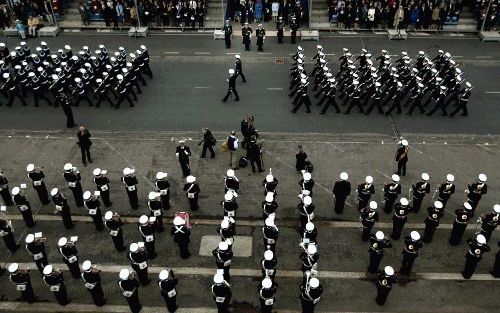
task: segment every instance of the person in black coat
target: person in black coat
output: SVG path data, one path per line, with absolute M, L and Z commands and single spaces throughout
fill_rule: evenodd
M 241 76 L 243 82 L 246 83 L 246 78 L 244 74 L 243 75 L 242 67 L 242 63 L 240 57 L 240 55 L 235 55 L 235 70 L 236 78 L 240 76 Z
M 203 128 L 203 138 L 199 145 L 203 144 L 203 149 L 200 158 L 205 158 L 207 149 L 208 149 L 211 155 L 210 159 L 211 158 L 215 158 L 215 153 L 213 147 L 216 143 L 216 139 L 213 136 L 211 132 L 208 128 Z
M 104 297 L 103 291 L 101 283 L 100 271 L 89 260 L 85 260 L 82 265 L 82 271 L 81 276 L 84 282 L 85 286 L 91 295 L 94 303 L 97 306 L 102 306 L 106 303 L 106 299 Z
M 74 226 L 74 224 L 71 217 L 71 213 L 69 205 L 67 200 L 64 196 L 57 188 L 53 188 L 51 192 L 52 200 L 55 206 L 57 212 L 61 215 L 63 222 L 64 225 L 66 229 L 72 229 Z
M 161 295 L 164 299 L 166 303 L 167 309 L 170 313 L 172 313 L 176 311 L 178 307 L 176 300 L 177 292 L 176 287 L 178 283 L 178 278 L 174 274 L 173 270 L 162 270 L 159 274 L 158 286 L 159 286 L 161 291 Z
M 303 148 L 300 144 L 298 147 L 299 150 L 297 154 L 296 155 L 296 163 L 295 167 L 298 172 L 305 170 L 307 155 L 303 150 Z
M 56 106 L 60 105 L 63 110 L 64 114 L 65 114 L 67 119 L 66 124 L 67 128 L 72 128 L 76 126 L 74 119 L 72 110 L 71 106 L 73 105 L 72 102 L 71 98 L 67 97 L 63 91 L 62 90 L 56 98 L 55 105 Z
M 229 69 L 229 78 L 227 79 L 228 83 L 228 90 L 225 96 L 222 101 L 225 102 L 226 102 L 230 95 L 233 94 L 234 94 L 235 98 L 234 101 L 239 101 L 239 96 L 236 90 L 236 80 L 237 76 L 234 69 Z
M 90 139 L 91 135 L 89 131 L 83 126 L 80 126 L 79 131 L 77 134 L 78 141 L 77 143 L 79 146 L 81 150 L 82 159 L 82 163 L 86 166 L 87 166 L 86 157 L 90 163 L 93 163 L 90 152 L 90 147 L 92 146 L 92 142 Z
M 174 242 L 178 243 L 181 258 L 186 259 L 190 257 L 191 255 L 189 251 L 190 233 L 191 233 L 189 229 L 185 224 L 186 221 L 181 218 L 182 217 L 176 216 L 173 221 L 173 225 L 171 231 L 171 235 L 173 236 Z
M 1 170 L 0 171 L 0 193 L 4 203 L 6 206 L 10 206 L 14 205 L 14 203 L 11 197 L 9 190 L 8 181 Z
M 260 147 L 257 143 L 255 138 L 252 138 L 249 143 L 248 148 L 248 155 L 252 169 L 252 172 L 255 173 L 255 162 L 257 165 L 259 173 L 264 171 L 262 168 L 262 160 Z
M 348 177 L 348 175 L 345 171 L 340 174 L 340 181 L 337 181 L 334 185 L 332 193 L 334 199 L 335 205 L 334 209 L 337 214 L 341 214 L 343 211 L 345 204 L 346 198 L 350 195 L 351 189 L 351 185 L 349 181 L 347 181 Z
M 18 263 L 12 263 L 8 269 L 10 273 L 9 280 L 16 285 L 17 290 L 21 291 L 21 298 L 29 303 L 35 302 L 38 298 L 34 294 L 30 278 L 29 269 L 20 269 Z
M 179 161 L 183 173 L 183 177 L 189 176 L 190 174 L 189 157 L 191 156 L 191 152 L 189 147 L 185 145 L 185 140 L 180 140 L 179 142 L 179 146 L 176 147 L 176 156 Z

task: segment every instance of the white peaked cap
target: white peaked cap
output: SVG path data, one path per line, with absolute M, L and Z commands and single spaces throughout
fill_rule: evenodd
M 471 207 L 470 203 L 466 202 L 462 205 L 468 210 L 472 210 L 472 205 Z
M 407 56 L 407 52 L 405 51 L 404 50 L 401 54 L 404 56 Z
M 303 200 L 304 204 L 306 205 L 310 205 L 312 202 L 312 198 L 309 196 L 305 196 Z
M 416 231 L 412 231 L 410 234 L 411 239 L 415 241 L 419 240 L 421 238 L 420 234 Z
M 340 179 L 343 180 L 347 180 L 348 178 L 348 174 L 347 172 L 344 172 L 340 173 Z
M 35 75 L 35 73 L 33 72 L 31 72 L 27 75 L 30 77 L 34 77 Z
M 309 285 L 311 288 L 315 288 L 319 287 L 319 279 L 315 277 L 314 277 L 310 279 L 309 284 Z
M 347 52 L 350 50 L 347 48 L 343 48 L 343 52 Z
M 93 175 L 96 176 L 100 175 L 101 173 L 101 169 L 99 168 L 97 168 L 93 170 Z
M 317 49 L 320 49 L 320 51 L 323 47 L 321 45 L 317 45 Z
M 229 71 L 229 74 L 234 74 L 235 70 L 234 72 L 234 69 L 229 69 L 228 73 Z
M 375 85 L 376 87 L 380 87 L 382 85 L 378 82 L 376 82 Z
M 219 250 L 226 251 L 228 248 L 228 243 L 224 241 L 222 242 L 220 242 L 218 246 Z
M 426 53 L 423 51 L 419 51 L 420 56 L 421 55 L 424 55 Z
M 307 252 L 310 254 L 315 254 L 317 251 L 317 249 L 316 245 L 313 245 L 311 244 L 307 246 Z
M 107 211 L 105 214 L 104 218 L 108 221 L 112 219 L 113 215 L 113 212 L 111 211 Z
M 435 201 L 434 203 L 434 207 L 438 209 L 442 209 L 443 207 L 443 203 L 440 201 Z
M 378 205 L 377 205 L 376 201 L 370 201 L 369 205 L 370 209 L 377 209 Z
M 48 265 L 44 267 L 43 272 L 44 275 L 48 275 L 52 273 L 53 271 L 53 267 L 52 265 Z
M 77 78 L 74 79 L 74 81 L 78 83 L 81 82 L 81 79 L 77 77 Z
M 307 82 L 307 80 L 305 79 L 301 79 L 301 83 L 304 84 L 308 83 Z
M 403 198 L 400 199 L 400 204 L 403 206 L 407 206 L 409 202 L 408 201 L 407 199 L 403 197 Z
M 493 208 L 494 212 L 496 213 L 500 213 L 500 204 L 495 204 Z
M 240 59 L 240 55 L 235 55 L 236 60 L 237 59 Z
M 116 79 L 123 80 L 123 76 L 120 74 L 119 73 L 116 77 L 118 78 Z
M 123 169 L 123 174 L 125 175 L 129 175 L 131 173 L 131 169 L 128 167 L 127 167 Z
M 91 192 L 90 191 L 86 191 L 85 193 L 84 191 L 83 198 L 85 200 L 86 200 L 90 199 L 91 195 Z
M 25 239 L 25 243 L 27 243 L 28 244 L 33 242 L 35 237 L 34 238 L 34 234 L 28 234 Z
M 164 280 L 168 278 L 169 276 L 169 271 L 167 270 L 162 270 L 159 274 L 159 278 L 160 280 Z
M 273 194 L 272 192 L 268 192 L 265 198 L 265 201 L 268 202 L 272 202 L 274 198 Z
M 142 215 L 141 217 L 140 215 L 139 222 L 141 224 L 146 224 L 148 221 L 149 220 L 147 216 L 146 215 Z
M 129 247 L 130 252 L 134 252 L 138 251 L 138 249 L 139 247 L 137 243 L 131 243 Z
M 400 180 L 400 179 L 399 175 L 395 174 L 394 173 L 391 177 L 394 182 L 399 182 Z
M 479 174 L 478 179 L 482 182 L 486 182 L 487 180 L 487 176 L 484 174 Z
M 68 240 L 66 237 L 61 237 L 58 242 L 58 246 L 61 247 L 67 244 Z
M 148 198 L 150 200 L 154 200 L 156 198 L 157 194 L 156 192 L 152 191 L 150 193 L 149 191 Z
M 29 173 L 30 172 L 34 170 L 34 164 L 28 164 L 26 169 Z
M 229 226 L 229 220 L 227 219 L 225 219 L 221 221 L 220 227 L 224 229 L 227 229 Z
M 145 45 L 141 45 L 140 47 L 142 50 L 146 50 L 146 46 Z M 123 48 L 122 47 L 122 49 L 123 49 Z
M 190 175 L 186 178 L 186 182 L 189 183 L 193 183 L 196 179 L 194 176 Z
M 270 261 L 268 260 L 272 260 L 274 256 L 274 253 L 270 250 L 266 250 L 264 253 L 264 259 Z
M 376 239 L 381 240 L 384 238 L 384 233 L 381 231 L 377 231 L 375 234 Z
M 273 181 L 274 177 L 273 176 L 269 174 L 269 175 L 266 176 L 266 181 L 269 183 Z
M 466 87 L 471 88 L 472 86 L 470 82 L 466 82 L 466 85 L 465 83 Z
M 446 181 L 453 182 L 455 179 L 454 175 L 450 174 L 447 174 L 446 178 L 448 180 Z
M 20 188 L 18 187 L 13 187 L 11 192 L 14 196 L 19 194 L 20 192 Z
M 386 266 L 384 269 L 385 274 L 390 276 L 394 275 L 394 269 L 390 266 Z
M 221 284 L 224 280 L 224 279 L 223 275 L 219 274 L 215 274 L 217 275 L 214 275 L 213 282 L 216 284 Z
M 183 220 L 182 217 L 178 216 L 176 216 L 173 220 L 173 224 L 176 226 L 180 226 L 184 224 L 185 222 L 184 218 Z
M 119 278 L 123 280 L 128 279 L 129 275 L 130 275 L 130 271 L 127 269 L 122 269 L 119 273 Z
M 233 177 L 234 175 L 234 170 L 230 169 L 228 169 L 226 173 L 227 176 L 229 177 Z
M 305 172 L 303 175 L 303 179 L 306 180 L 306 181 L 311 179 L 312 177 L 311 173 Z
M 261 283 L 262 287 L 265 288 L 271 288 L 272 286 L 272 280 L 269 278 L 264 278 Z
M 98 78 L 96 80 L 97 83 L 101 83 L 102 81 L 102 79 Z
M 265 221 L 265 225 L 269 227 L 271 227 L 275 225 L 274 220 L 271 218 L 267 218 Z
M 402 83 L 398 81 L 397 84 L 398 87 L 402 87 Z
M 1 76 L 4 76 L 2 77 L 6 79 L 9 78 L 10 74 L 9 73 L 5 73 Z
M 480 234 L 479 233 L 476 237 L 477 242 L 480 244 L 485 244 L 486 242 L 486 237 L 485 239 L 484 235 Z
M 305 229 L 308 231 L 312 231 L 314 228 L 314 224 L 311 222 L 307 222 L 309 223 L 306 223 Z
M 68 45 L 66 45 L 64 47 L 66 50 L 70 50 L 72 48 Z
M 373 183 L 373 177 L 371 176 L 366 176 L 365 181 L 365 182 L 369 184 Z
M 53 188 L 51 191 L 51 195 L 54 196 L 58 193 L 58 189 L 57 188 Z
M 90 260 L 85 260 L 82 264 L 82 270 L 87 271 L 90 269 L 92 264 Z
M 300 46 L 299 46 L 296 48 L 300 51 L 303 51 L 303 48 Z
M 224 200 L 227 201 L 231 201 L 233 199 L 233 195 L 232 192 L 227 192 L 224 196 Z
M 405 139 L 404 138 L 401 142 L 402 145 L 404 146 L 408 146 L 408 141 Z
M 169 175 L 166 173 L 162 172 L 158 172 L 156 175 L 156 179 L 162 179 L 167 177 Z
M 13 263 L 9 265 L 8 270 L 11 273 L 13 273 L 17 271 L 19 267 L 18 263 Z
M 72 164 L 70 163 L 66 163 L 63 168 L 66 172 L 67 171 L 71 170 L 72 166 Z
M 429 174 L 425 173 L 421 173 L 423 174 L 421 176 L 422 180 L 428 181 L 430 178 Z

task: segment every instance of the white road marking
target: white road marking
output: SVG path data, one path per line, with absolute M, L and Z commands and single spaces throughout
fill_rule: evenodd
M 229 52 L 225 54 L 229 55 L 237 55 L 242 53 L 239 52 Z
M 258 55 L 272 55 L 272 53 L 270 52 L 258 52 Z
M 210 52 L 195 52 L 195 55 L 209 55 L 212 53 Z
M 477 56 L 474 58 L 479 59 L 490 59 L 494 57 L 490 56 Z
M 345 35 L 355 35 L 359 33 L 352 31 L 340 31 L 337 33 Z
M 489 94 L 500 94 L 500 91 L 487 91 L 484 93 Z
M 206 86 L 196 86 L 193 88 L 198 89 L 209 89 L 212 87 Z
M 267 90 L 283 90 L 282 86 L 281 88 L 267 88 Z
M 178 54 L 181 52 L 169 51 L 165 51 L 164 54 Z
M 329 53 L 324 55 L 328 56 L 333 56 L 336 54 L 334 53 Z

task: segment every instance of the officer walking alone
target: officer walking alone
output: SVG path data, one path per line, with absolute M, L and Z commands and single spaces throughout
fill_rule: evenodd
M 402 176 L 406 176 L 406 164 L 408 160 L 408 151 L 409 149 L 407 140 L 403 139 L 398 144 L 398 146 L 395 159 L 398 164 L 397 175 Z
M 228 85 L 228 90 L 225 96 L 222 100 L 224 102 L 226 102 L 230 95 L 234 94 L 235 98 L 234 101 L 239 101 L 239 96 L 236 90 L 236 80 L 237 76 L 235 73 L 234 69 L 229 69 L 229 78 L 227 79 Z
M 237 79 L 240 75 L 241 77 L 243 82 L 246 83 L 246 78 L 244 74 L 243 73 L 242 68 L 242 64 L 240 55 L 235 55 L 235 74 Z
M 87 165 L 87 158 L 89 162 L 89 163 L 93 163 L 90 152 L 90 148 L 92 145 L 92 143 L 90 139 L 91 135 L 89 131 L 83 126 L 80 126 L 79 130 L 77 134 L 78 141 L 77 144 L 79 145 L 81 152 L 82 162 L 86 167 Z

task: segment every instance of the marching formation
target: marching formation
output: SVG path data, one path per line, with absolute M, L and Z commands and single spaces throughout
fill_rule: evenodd
M 342 55 L 338 58 L 339 64 L 339 69 L 336 75 L 329 65 L 322 46 L 318 44 L 316 53 L 311 60 L 316 62 L 309 76 L 305 69 L 305 53 L 302 47 L 298 47 L 296 53 L 291 57 L 294 61 L 290 75 L 289 98 L 294 96 L 292 113 L 296 113 L 302 105 L 306 106 L 307 113 L 311 113 L 311 100 L 308 93 L 309 78 L 313 78 L 314 84 L 312 91 L 318 91 L 313 95 L 320 100 L 316 104 L 322 107 L 320 114 L 325 114 L 331 105 L 337 114 L 341 112 L 339 104 L 346 107 L 343 114 L 349 114 L 352 109 L 357 108 L 359 112 L 368 115 L 376 108 L 380 114 L 390 115 L 394 110 L 398 115 L 402 113 L 404 107 L 409 107 L 406 114 L 411 115 L 417 109 L 422 114 L 432 115 L 439 109 L 443 116 L 449 115 L 451 117 L 460 112 L 462 116 L 468 115 L 467 106 L 473 86 L 462 78 L 463 73 L 459 66 L 450 53 L 439 50 L 437 55 L 433 58 L 427 55 L 425 51 L 419 51 L 416 57 L 412 59 L 407 52 L 402 52 L 397 60 L 391 61 L 391 56 L 387 50 L 381 50 L 381 55 L 375 58 L 365 49 L 354 59 L 349 49 L 344 48 Z M 454 102 L 454 107 L 450 109 L 450 102 Z
M 70 114 L 72 119 L 71 106 L 78 106 L 83 100 L 91 106 L 99 107 L 105 100 L 113 107 L 118 109 L 125 99 L 133 108 L 134 104 L 131 98 L 137 100 L 136 91 L 141 95 L 142 91 L 139 82 L 144 86 L 148 85 L 143 75 L 153 78 L 153 74 L 149 65 L 149 54 L 146 46 L 142 45 L 137 50 L 127 54 L 126 48 L 120 47 L 115 53 L 110 53 L 102 43 L 93 53 L 88 46 L 83 46 L 82 50 L 75 53 L 69 45 L 52 53 L 47 43 L 43 42 L 32 51 L 26 42 L 22 42 L 11 52 L 5 44 L 0 44 L 0 70 L 2 81 L 1 92 L 8 99 L 7 106 L 12 106 L 17 97 L 25 107 L 29 90 L 33 95 L 34 106 L 38 108 L 40 100 L 44 100 L 51 106 L 62 106 L 66 115 Z M 74 123 L 68 122 L 68 127 L 73 127 Z M 114 96 L 113 101 L 110 97 L 110 93 Z M 95 105 L 93 99 L 97 99 Z

